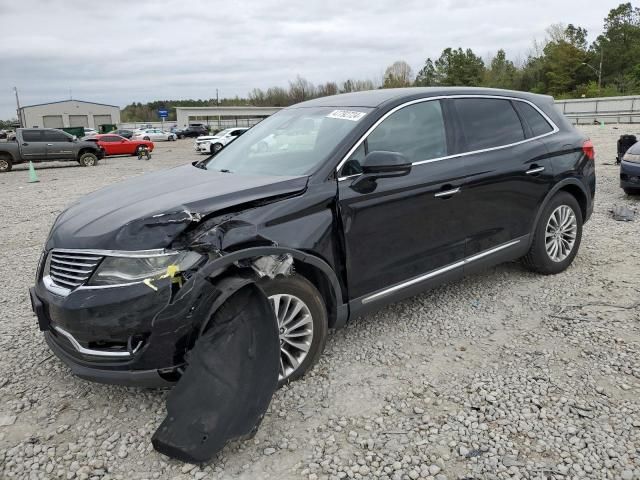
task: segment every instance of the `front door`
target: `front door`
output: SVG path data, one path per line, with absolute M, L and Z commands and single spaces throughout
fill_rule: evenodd
M 44 135 L 47 151 L 47 160 L 71 160 L 75 159 L 73 138 L 61 131 L 53 129 L 51 130 L 45 130 Z
M 26 129 L 22 131 L 22 141 L 20 148 L 24 160 L 29 161 L 41 161 L 46 159 L 47 151 L 46 142 L 44 136 L 44 130 L 32 130 Z
M 461 157 L 444 158 L 448 153 L 447 133 L 441 105 L 437 99 L 406 106 L 393 113 L 378 125 L 351 156 L 338 173 L 339 209 L 344 232 L 349 297 L 365 304 L 409 294 L 442 274 L 461 274 L 465 243 L 465 211 L 464 192 L 460 188 L 464 178 L 465 159 Z M 402 153 L 413 163 L 409 175 L 377 179 L 362 185 L 361 163 L 365 155 L 372 151 L 390 151 Z

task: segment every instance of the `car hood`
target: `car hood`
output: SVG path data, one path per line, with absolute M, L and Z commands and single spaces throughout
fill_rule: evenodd
M 200 221 L 207 215 L 234 207 L 243 208 L 243 204 L 300 193 L 306 188 L 307 176 L 282 176 L 242 175 L 205 170 L 187 165 L 137 177 L 102 189 L 81 198 L 60 214 L 51 230 L 45 249 L 58 248 L 121 250 L 141 250 L 169 247 L 173 240 L 191 225 Z

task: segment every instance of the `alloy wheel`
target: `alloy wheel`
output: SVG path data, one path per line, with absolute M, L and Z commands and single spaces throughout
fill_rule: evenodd
M 279 381 L 286 380 L 304 361 L 311 347 L 313 336 L 313 318 L 307 305 L 298 297 L 288 294 L 277 294 L 269 297 L 277 319 L 280 339 L 280 360 Z
M 545 245 L 547 253 L 550 259 L 555 262 L 563 262 L 571 253 L 575 244 L 577 233 L 577 220 L 574 212 L 568 205 L 561 205 L 553 211 L 548 220 L 545 232 Z

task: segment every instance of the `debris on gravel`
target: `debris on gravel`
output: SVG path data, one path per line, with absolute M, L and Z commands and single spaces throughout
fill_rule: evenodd
M 208 465 L 194 466 L 168 459 L 152 450 L 151 435 L 165 416 L 166 392 L 93 384 L 75 377 L 48 350 L 31 311 L 27 294 L 47 232 L 59 211 L 83 194 L 143 172 L 174 166 L 196 159 L 189 140 L 158 144 L 151 161 L 114 157 L 93 168 L 48 164 L 38 168 L 39 184 L 28 184 L 28 171 L 21 167 L 0 176 L 4 228 L 0 233 L 6 259 L 0 266 L 4 286 L 0 324 L 0 479 L 185 479 L 262 478 L 427 480 L 498 479 L 585 479 L 640 480 L 640 222 L 616 222 L 609 213 L 615 206 L 638 208 L 640 198 L 625 195 L 618 185 L 618 167 L 613 164 L 620 133 L 637 133 L 632 125 L 581 128 L 595 142 L 598 183 L 594 215 L 585 226 L 580 252 L 567 272 L 554 276 L 538 276 L 511 262 L 356 319 L 330 336 L 324 356 L 307 376 L 278 390 L 254 439 L 230 444 Z

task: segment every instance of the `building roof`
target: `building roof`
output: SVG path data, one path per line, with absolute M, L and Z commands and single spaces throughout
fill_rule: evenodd
M 499 89 L 475 87 L 411 87 L 407 88 L 382 89 L 354 92 L 318 98 L 297 104 L 292 107 L 300 107 L 333 106 L 337 107 L 341 106 L 362 107 L 376 107 L 388 101 L 445 95 L 502 95 L 519 98 L 525 98 L 527 99 L 541 96 L 525 92 Z
M 82 103 L 95 105 L 106 106 L 116 108 L 121 108 L 119 106 L 113 105 L 87 101 L 75 99 L 68 99 L 66 100 L 56 101 L 37 104 L 27 105 L 22 106 L 21 109 L 47 105 L 58 104 L 72 102 L 78 102 Z

